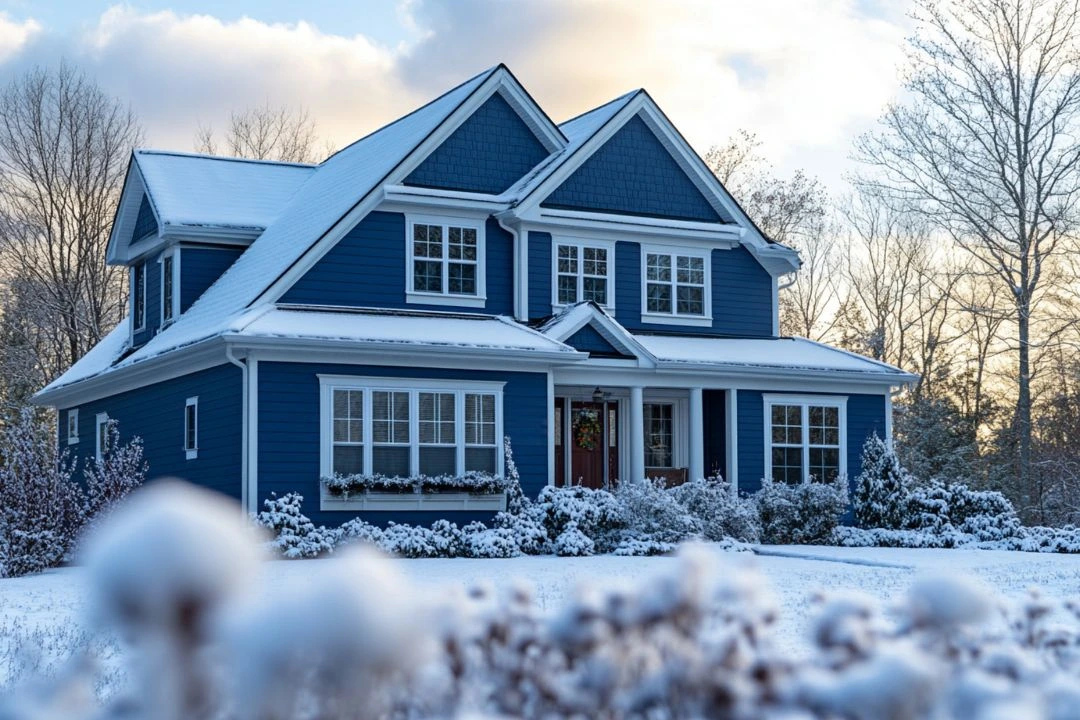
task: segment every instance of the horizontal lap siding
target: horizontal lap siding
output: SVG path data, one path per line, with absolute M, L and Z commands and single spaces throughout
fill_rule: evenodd
M 652 131 L 640 117 L 633 117 L 578 169 L 543 201 L 542 205 L 554 208 L 610 212 L 631 215 L 713 222 L 722 221 L 716 211 Z
M 739 481 L 740 491 L 753 493 L 760 488 L 760 481 L 764 473 L 765 433 L 764 403 L 762 391 L 738 390 L 738 428 Z M 847 468 L 849 480 L 853 480 L 861 471 L 861 452 L 863 443 L 871 434 L 876 433 L 881 437 L 885 437 L 886 417 L 885 395 L 847 394 Z M 815 394 L 825 396 L 830 394 L 806 392 L 797 394 Z
M 402 213 L 371 212 L 351 230 L 299 280 L 282 296 L 282 303 L 425 310 L 478 312 L 476 308 L 426 305 L 406 303 L 406 218 Z M 494 314 L 513 315 L 513 238 L 490 217 L 485 226 L 487 257 L 486 281 L 488 298 L 485 311 Z
M 93 460 L 95 451 L 95 417 L 103 411 L 117 422 L 121 442 L 126 442 L 136 435 L 143 439 L 145 458 L 149 465 L 148 478 L 177 477 L 220 492 L 239 500 L 241 486 L 242 406 L 242 378 L 240 369 L 232 365 L 222 365 L 102 399 L 79 406 L 79 443 L 68 446 L 66 439 L 66 410 L 59 413 L 63 428 L 61 448 L 68 448 L 78 458 L 80 469 L 86 457 Z M 183 447 L 184 431 L 184 408 L 188 397 L 199 397 L 198 422 L 198 458 L 187 461 Z
M 180 251 L 180 311 L 184 312 L 233 264 L 243 251 L 243 248 L 206 248 L 182 247 Z
M 495 94 L 480 107 L 407 177 L 404 184 L 481 193 L 497 194 L 507 189 L 548 156 L 548 152 L 529 128 L 501 95 Z
M 360 517 L 379 524 L 389 521 L 428 524 L 444 515 L 430 512 L 374 512 L 362 513 L 319 510 L 320 417 L 319 374 L 495 381 L 504 382 L 504 433 L 511 437 L 514 455 L 526 494 L 535 497 L 547 483 L 548 464 L 547 439 L 547 374 L 322 364 L 259 362 L 258 468 L 260 505 L 273 492 L 280 496 L 289 492 L 300 492 L 304 497 L 304 512 L 317 523 L 337 525 L 353 517 Z M 446 518 L 458 522 L 490 518 L 492 513 L 453 512 L 444 514 Z
M 552 237 L 550 233 L 542 232 L 529 232 L 528 259 L 528 273 L 529 317 L 535 319 L 547 317 L 552 314 Z

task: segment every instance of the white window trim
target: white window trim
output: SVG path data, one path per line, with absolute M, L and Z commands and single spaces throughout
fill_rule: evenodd
M 809 453 L 811 445 L 809 441 L 809 417 L 808 406 L 834 407 L 838 409 L 839 433 L 839 476 L 847 478 L 847 466 L 847 396 L 832 396 L 763 394 L 764 406 L 764 477 L 772 479 L 772 432 L 771 421 L 772 407 L 776 405 L 793 405 L 801 407 L 802 467 L 802 483 L 809 483 Z
M 455 392 L 455 418 L 456 474 L 463 475 L 465 463 L 465 395 L 476 393 L 494 394 L 495 398 L 495 475 L 502 476 L 504 464 L 503 435 L 503 392 L 505 383 L 500 381 L 464 381 L 329 375 L 320 375 L 320 477 L 328 477 L 332 472 L 333 442 L 332 421 L 333 391 L 337 389 L 363 390 L 364 415 L 363 422 L 363 468 L 367 473 L 372 466 L 373 432 L 372 391 L 387 391 L 408 392 L 410 397 L 409 435 L 410 439 L 410 468 L 419 469 L 419 392 Z M 330 503 L 323 509 L 348 509 Z
M 108 424 L 109 418 L 107 413 L 102 412 L 97 414 L 95 418 L 95 458 L 97 462 L 101 462 L 103 458 L 103 449 L 101 439 L 101 427 Z
M 79 433 L 79 412 L 78 408 L 74 408 L 67 411 L 67 441 L 69 445 L 78 443 L 80 438 Z
M 567 304 L 559 302 L 558 295 L 558 250 L 559 246 L 575 246 L 578 250 L 577 297 L 580 303 L 583 296 L 583 248 L 588 247 L 605 249 L 607 253 L 607 303 L 601 306 L 613 313 L 615 309 L 615 257 L 616 245 L 615 241 L 597 240 L 563 236 L 559 237 L 553 236 L 551 250 L 552 261 L 551 266 L 551 283 L 552 293 L 551 297 L 553 312 L 566 308 Z
M 132 267 L 131 285 L 130 289 L 131 301 L 132 329 L 133 333 L 145 331 L 146 327 L 147 306 L 146 268 L 147 262 L 141 261 Z M 137 313 L 138 307 L 136 289 L 136 274 L 142 272 L 142 286 L 143 300 L 141 313 Z
M 712 286 L 711 249 L 705 249 L 659 245 L 643 245 L 641 246 L 640 267 L 641 317 L 642 323 L 688 326 L 709 327 L 713 324 L 712 301 Z M 676 270 L 675 256 L 694 257 L 703 259 L 704 273 L 704 315 L 678 314 L 676 298 L 672 297 L 672 313 L 661 313 L 647 311 L 647 258 L 648 254 L 670 255 L 673 259 L 672 268 L 673 277 Z
M 486 244 L 485 221 L 472 218 L 407 214 L 406 219 L 406 303 L 413 304 L 439 305 L 478 308 L 484 308 L 486 304 Z M 444 229 L 443 235 L 444 255 L 442 259 L 443 271 L 443 292 L 414 291 L 414 228 L 416 224 L 427 225 L 441 225 Z M 449 259 L 448 254 L 449 226 L 473 229 L 477 232 L 476 295 L 458 295 L 449 293 L 448 276 Z
M 673 468 L 687 468 L 689 463 L 689 402 L 687 394 L 650 391 L 646 390 L 643 394 L 643 406 L 647 404 L 669 404 L 673 406 L 672 418 L 673 446 L 672 444 Z
M 180 313 L 179 291 L 180 271 L 180 249 L 177 245 L 163 252 L 158 259 L 161 268 L 160 277 L 160 306 L 159 310 L 161 327 L 162 329 L 176 321 Z M 166 257 L 171 258 L 172 266 L 172 317 L 166 321 L 165 314 L 165 305 L 167 300 L 165 290 L 165 274 L 164 269 Z
M 183 447 L 185 454 L 187 460 L 197 459 L 198 453 L 199 419 L 198 405 L 199 401 L 198 396 L 186 398 L 183 418 L 184 432 L 184 442 Z M 189 407 L 195 407 L 194 414 L 195 423 L 194 438 L 189 437 L 188 430 L 187 415 Z

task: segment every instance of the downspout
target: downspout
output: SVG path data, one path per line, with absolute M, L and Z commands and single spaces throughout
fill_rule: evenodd
M 514 307 L 515 319 L 521 322 L 528 322 L 528 259 L 527 234 L 516 228 L 505 223 L 503 213 L 494 215 L 499 226 L 513 237 L 513 244 L 515 251 L 514 294 Z
M 250 513 L 248 493 L 249 478 L 248 461 L 249 432 L 248 423 L 248 394 L 249 390 L 248 376 L 248 364 L 236 358 L 231 345 L 226 345 L 226 359 L 241 369 L 242 375 L 242 439 L 241 450 L 242 460 L 241 483 L 241 505 L 245 514 Z

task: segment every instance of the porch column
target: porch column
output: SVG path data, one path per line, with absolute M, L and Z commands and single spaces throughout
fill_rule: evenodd
M 689 390 L 689 460 L 688 464 L 689 480 L 704 479 L 704 444 L 703 413 L 703 388 L 695 387 Z
M 639 386 L 630 387 L 630 475 L 633 480 L 645 479 L 645 472 L 644 424 L 643 419 L 643 388 Z

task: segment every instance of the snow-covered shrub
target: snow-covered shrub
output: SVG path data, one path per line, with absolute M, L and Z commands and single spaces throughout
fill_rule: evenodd
M 354 518 L 340 525 L 334 532 L 334 546 L 353 544 L 366 544 L 381 547 L 384 537 L 384 533 L 382 529 L 360 518 Z
M 593 540 L 580 530 L 575 520 L 570 520 L 563 528 L 552 544 L 552 548 L 556 555 L 563 556 L 586 556 L 593 555 L 596 551 L 596 546 Z
M 903 527 L 905 522 L 907 495 L 912 482 L 909 474 L 902 466 L 893 449 L 875 433 L 866 439 L 862 449 L 861 472 L 855 479 L 852 506 L 855 522 L 859 527 L 897 529 Z
M 666 489 L 663 479 L 654 479 L 626 480 L 619 483 L 614 492 L 615 500 L 621 510 L 620 514 L 628 531 L 641 538 L 648 538 L 660 543 L 672 544 L 701 535 L 703 525 L 678 500 L 676 494 Z
M 494 528 L 504 529 L 510 532 L 520 552 L 527 555 L 537 555 L 547 553 L 550 541 L 538 509 L 530 503 L 520 514 L 513 514 L 509 512 L 497 513 L 493 523 Z
M 619 556 L 649 556 L 669 554 L 676 549 L 677 544 L 658 540 L 654 535 L 641 535 L 633 531 L 625 531 L 611 554 Z
M 444 535 L 436 534 L 431 528 L 395 523 L 391 521 L 383 532 L 382 540 L 379 547 L 387 553 L 407 558 L 428 558 L 441 557 L 452 545 L 450 539 Z
M 523 491 L 520 481 L 520 474 L 514 460 L 510 437 L 506 435 L 503 440 L 505 472 L 505 489 L 507 505 L 507 512 L 512 515 L 521 515 L 527 507 L 529 502 Z
M 831 483 L 802 483 L 790 485 L 763 478 L 761 488 L 753 497 L 759 511 L 762 541 L 773 544 L 818 544 L 828 542 L 834 529 L 838 526 L 848 506 L 847 482 L 843 477 Z
M 950 521 L 961 532 L 972 534 L 984 541 L 994 541 L 1016 536 L 1020 533 L 1021 523 L 1011 502 L 999 491 L 983 491 L 973 490 L 963 484 L 956 484 L 949 487 L 951 498 L 949 508 Z
M 301 510 L 303 497 L 296 493 L 289 493 L 280 498 L 271 492 L 271 497 L 263 501 L 265 509 L 256 516 L 256 523 L 270 532 L 272 537 L 270 547 L 287 559 L 315 557 L 333 551 L 337 533 L 322 526 L 317 527 Z
M 56 435 L 51 426 L 31 408 L 21 410 L 17 420 L 4 428 L 0 449 L 2 460 L 0 467 L 0 576 L 13 576 L 36 572 L 58 565 L 70 552 L 83 522 L 83 493 L 74 477 L 75 466 L 66 453 L 59 453 Z
M 518 544 L 516 534 L 511 528 L 499 527 L 488 528 L 483 523 L 475 522 L 468 525 L 463 529 L 462 538 L 464 555 L 475 558 L 508 558 L 520 556 L 522 552 Z
M 575 531 L 589 538 L 593 544 L 600 543 L 600 547 L 606 547 L 616 532 L 625 527 L 626 522 L 619 504 L 613 495 L 603 490 L 595 490 L 581 486 L 563 487 L 546 486 L 540 493 L 535 505 L 549 537 L 555 540 L 573 523 Z
M 943 530 L 933 531 L 904 529 L 862 528 L 841 526 L 834 529 L 830 540 L 831 544 L 849 547 L 889 547 L 912 548 L 954 548 L 974 541 L 973 537 L 959 533 L 950 526 Z
M 718 542 L 731 537 L 744 542 L 758 542 L 760 535 L 760 520 L 757 507 L 751 500 L 737 496 L 721 477 L 691 480 L 668 490 L 674 497 L 699 522 L 701 535 L 706 539 Z
M 84 513 L 89 523 L 97 522 L 100 516 L 107 513 L 118 502 L 144 483 L 149 467 L 144 458 L 142 438 L 136 436 L 124 444 L 120 442 L 118 423 L 110 419 L 107 423 L 107 437 L 106 448 L 100 458 L 87 458 L 83 472 L 85 492 L 85 504 Z

